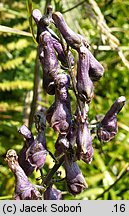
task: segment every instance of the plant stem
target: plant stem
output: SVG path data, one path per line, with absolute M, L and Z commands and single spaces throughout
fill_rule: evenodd
M 59 162 L 54 165 L 52 169 L 51 169 L 46 177 L 43 181 L 43 185 L 46 184 L 44 185 L 49 186 L 51 184 L 51 180 L 53 177 L 53 176 L 55 173 L 57 171 L 64 161 L 64 154 L 59 160 Z
M 31 109 L 29 117 L 29 129 L 31 130 L 33 122 L 33 118 L 36 111 L 37 102 L 38 94 L 38 90 L 40 79 L 40 67 L 39 63 L 38 54 L 37 54 L 35 63 L 34 74 L 34 82 L 33 93 L 33 97 L 31 105 Z
M 127 172 L 129 172 L 128 168 L 129 170 L 129 163 L 127 163 L 123 169 L 121 171 L 112 185 L 111 185 L 105 190 L 104 191 L 104 192 L 97 196 L 95 200 L 100 199 L 98 198 L 103 197 L 103 195 L 107 192 L 113 187 L 115 186 L 113 185 L 116 185 L 119 180 L 123 178 L 123 176 L 125 176 Z
M 61 34 L 59 31 L 60 41 L 61 43 L 65 54 L 66 60 L 68 64 L 68 71 L 72 81 L 73 90 L 77 100 L 77 103 L 79 108 L 80 114 L 82 109 L 81 106 L 81 104 L 79 99 L 78 92 L 76 86 L 76 82 L 73 72 L 71 65 L 70 60 L 68 56 L 69 48 L 69 47 L 68 45 L 66 50 L 65 45 Z
M 72 81 L 73 89 L 74 93 L 76 97 L 78 106 L 81 113 L 81 106 L 80 101 L 78 96 L 78 92 L 77 91 L 75 78 L 71 67 L 70 62 L 68 55 L 68 53 L 66 58 L 68 63 L 68 71 L 70 75 Z
M 76 8 L 86 2 L 84 1 L 86 0 L 84 0 L 79 3 L 68 9 L 62 12 L 63 13 L 61 14 L 66 13 Z

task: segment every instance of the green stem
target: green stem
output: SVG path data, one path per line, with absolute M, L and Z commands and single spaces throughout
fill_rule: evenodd
M 31 105 L 31 109 L 29 117 L 29 129 L 31 130 L 33 122 L 33 118 L 36 111 L 37 101 L 38 95 L 38 91 L 40 80 L 40 67 L 39 62 L 38 55 L 37 53 L 36 59 L 34 73 L 34 82 L 33 93 L 33 97 Z
M 76 8 L 86 2 L 84 1 L 86 0 L 83 0 L 83 1 L 79 3 L 68 9 L 62 12 L 62 13 L 66 13 Z
M 52 169 L 51 169 L 46 177 L 43 181 L 43 185 L 46 184 L 44 185 L 49 186 L 51 184 L 51 180 L 56 172 L 62 164 L 64 161 L 64 154 L 59 160 L 59 162 L 54 165 Z

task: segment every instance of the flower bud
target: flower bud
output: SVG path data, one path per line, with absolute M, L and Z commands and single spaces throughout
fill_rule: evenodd
M 97 130 L 97 134 L 100 141 L 104 142 L 108 142 L 108 141 L 112 140 L 117 133 L 118 129 L 117 122 L 117 115 L 120 111 L 124 105 L 126 100 L 124 96 L 122 96 L 118 98 L 114 103 L 109 110 L 105 115 L 103 119 L 98 126 Z
M 34 139 L 33 135 L 30 130 L 29 130 L 27 126 L 23 125 L 18 129 L 18 131 L 26 140 L 26 144 L 28 148 L 31 144 L 32 142 L 33 144 Z
M 55 79 L 56 75 L 57 75 L 58 67 L 59 67 L 58 62 L 55 51 L 53 46 L 53 42 L 52 37 L 50 33 L 46 31 L 44 31 L 44 32 L 40 34 L 39 40 L 39 44 L 41 44 L 43 49 L 44 56 L 43 57 L 43 70 L 46 75 L 51 78 Z
M 68 64 L 65 53 L 64 52 L 63 48 L 60 42 L 58 41 L 60 40 L 58 40 L 53 37 L 52 37 L 54 49 L 55 49 L 58 55 L 58 59 L 61 63 L 64 68 L 68 68 L 69 67 Z M 70 63 L 71 66 L 74 66 L 74 58 L 71 52 L 69 50 L 68 55 L 68 56 Z
M 51 187 L 53 186 L 49 186 L 44 193 L 44 200 L 62 200 L 62 196 L 61 191 L 57 190 L 53 188 Z
M 54 12 L 52 15 L 52 17 L 56 25 L 56 26 L 59 30 L 62 35 L 66 41 L 68 45 L 75 49 L 78 49 L 82 44 L 83 43 L 87 48 L 88 44 L 87 41 L 80 35 L 71 30 L 67 24 L 66 23 L 63 16 L 60 12 Z
M 66 181 L 69 192 L 73 194 L 74 195 L 80 194 L 84 189 L 88 187 L 88 186 L 83 175 L 82 174 L 77 163 L 75 162 L 70 158 L 66 155 L 65 158 L 64 167 L 65 165 L 66 177 Z
M 18 162 L 18 157 L 16 151 L 12 149 L 9 149 L 6 155 L 6 160 L 8 163 L 9 168 L 11 169 L 15 177 L 16 181 L 15 190 L 14 199 L 21 200 L 36 200 L 41 199 L 41 195 L 37 189 L 36 189 L 34 185 L 32 185 L 22 168 L 20 166 Z
M 41 10 L 35 9 L 32 11 L 32 16 L 34 20 L 36 23 L 37 25 L 38 23 L 42 17 L 42 15 L 40 11 Z

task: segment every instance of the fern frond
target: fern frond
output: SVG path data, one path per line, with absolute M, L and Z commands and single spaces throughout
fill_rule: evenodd
M 13 26 L 13 28 L 19 29 L 20 30 L 24 30 L 29 28 L 29 24 L 28 20 L 26 20 L 22 23 L 18 23 L 18 24 Z
M 10 60 L 5 63 L 2 63 L 0 68 L 0 72 L 8 70 L 14 69 L 20 65 L 21 65 L 24 59 L 23 57 L 17 57 L 17 58 Z
M 8 5 L 1 5 L 0 8 L 1 12 L 5 12 L 1 14 L 3 15 L 1 17 L 3 21 L 5 18 L 10 18 L 10 16 L 11 16 L 11 18 L 15 17 L 14 18 L 18 17 L 27 18 L 26 10 L 25 13 L 19 13 L 18 11 L 10 9 Z M 12 16 L 11 15 L 14 15 Z
M 0 83 L 0 91 L 8 91 L 12 90 L 21 89 L 31 90 L 33 87 L 33 82 L 29 81 L 21 80 L 17 80 L 15 81 L 5 81 L 4 83 Z
M 16 42 L 12 42 L 7 44 L 7 49 L 10 51 L 17 49 L 20 49 L 18 50 L 26 48 L 29 44 L 29 42 L 25 39 L 20 39 Z
M 31 51 L 26 60 L 25 59 L 26 63 L 31 63 L 34 59 L 35 61 L 36 56 L 36 52 L 37 54 L 36 50 L 32 50 L 34 51 Z
M 23 106 L 22 106 L 15 102 L 8 103 L 6 102 L 0 102 L 0 112 L 14 111 L 21 112 L 23 111 Z
M 5 47 L 6 46 L 0 45 L 0 53 L 8 51 L 7 50 Z

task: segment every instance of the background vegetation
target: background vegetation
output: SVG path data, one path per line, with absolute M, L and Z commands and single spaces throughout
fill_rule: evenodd
M 79 195 L 73 198 L 67 191 L 64 182 L 55 185 L 63 191 L 64 199 L 129 199 L 129 193 L 129 136 L 129 79 L 128 81 L 129 73 L 129 18 L 128 14 L 129 8 L 129 0 L 95 0 L 80 1 L 76 0 L 34 0 L 28 1 L 31 11 L 31 7 L 40 9 L 44 13 L 46 5 L 51 2 L 55 11 L 63 12 L 69 26 L 75 31 L 83 35 L 89 42 L 91 51 L 103 65 L 105 69 L 105 73 L 102 79 L 95 84 L 95 95 L 90 105 L 89 121 L 93 121 L 96 115 L 105 113 L 111 105 L 119 96 L 124 95 L 127 100 L 126 104 L 119 115 L 118 120 L 119 131 L 117 135 L 111 142 L 104 144 L 100 143 L 95 136 L 93 143 L 94 151 L 94 157 L 92 162 L 89 166 L 80 160 L 79 164 L 89 186 L 89 188 Z M 23 145 L 24 141 L 17 131 L 22 124 L 30 125 L 29 126 L 35 134 L 35 128 L 32 122 L 33 118 L 33 114 L 41 105 L 48 108 L 53 100 L 53 96 L 46 96 L 42 90 L 40 81 L 42 77 L 41 69 L 38 61 L 36 57 L 37 50 L 37 46 L 33 39 L 30 28 L 30 24 L 29 20 L 30 14 L 27 9 L 27 2 L 24 0 L 1 0 L 0 7 L 0 62 L 1 62 L 0 69 L 0 199 L 11 199 L 14 189 L 14 178 L 4 159 L 7 149 L 14 148 L 18 153 Z M 57 136 L 52 129 L 47 128 L 47 143 L 50 149 L 54 150 L 54 143 Z M 48 156 L 44 171 L 45 172 L 52 167 L 53 163 L 52 159 Z M 40 172 L 35 172 L 30 178 L 33 183 L 39 184 L 40 182 L 34 179 L 40 176 Z M 72 109 L 74 109 L 74 96 L 70 92 L 72 103 Z M 36 27 L 33 22 L 33 32 L 36 33 Z M 61 166 L 62 176 L 64 172 Z

